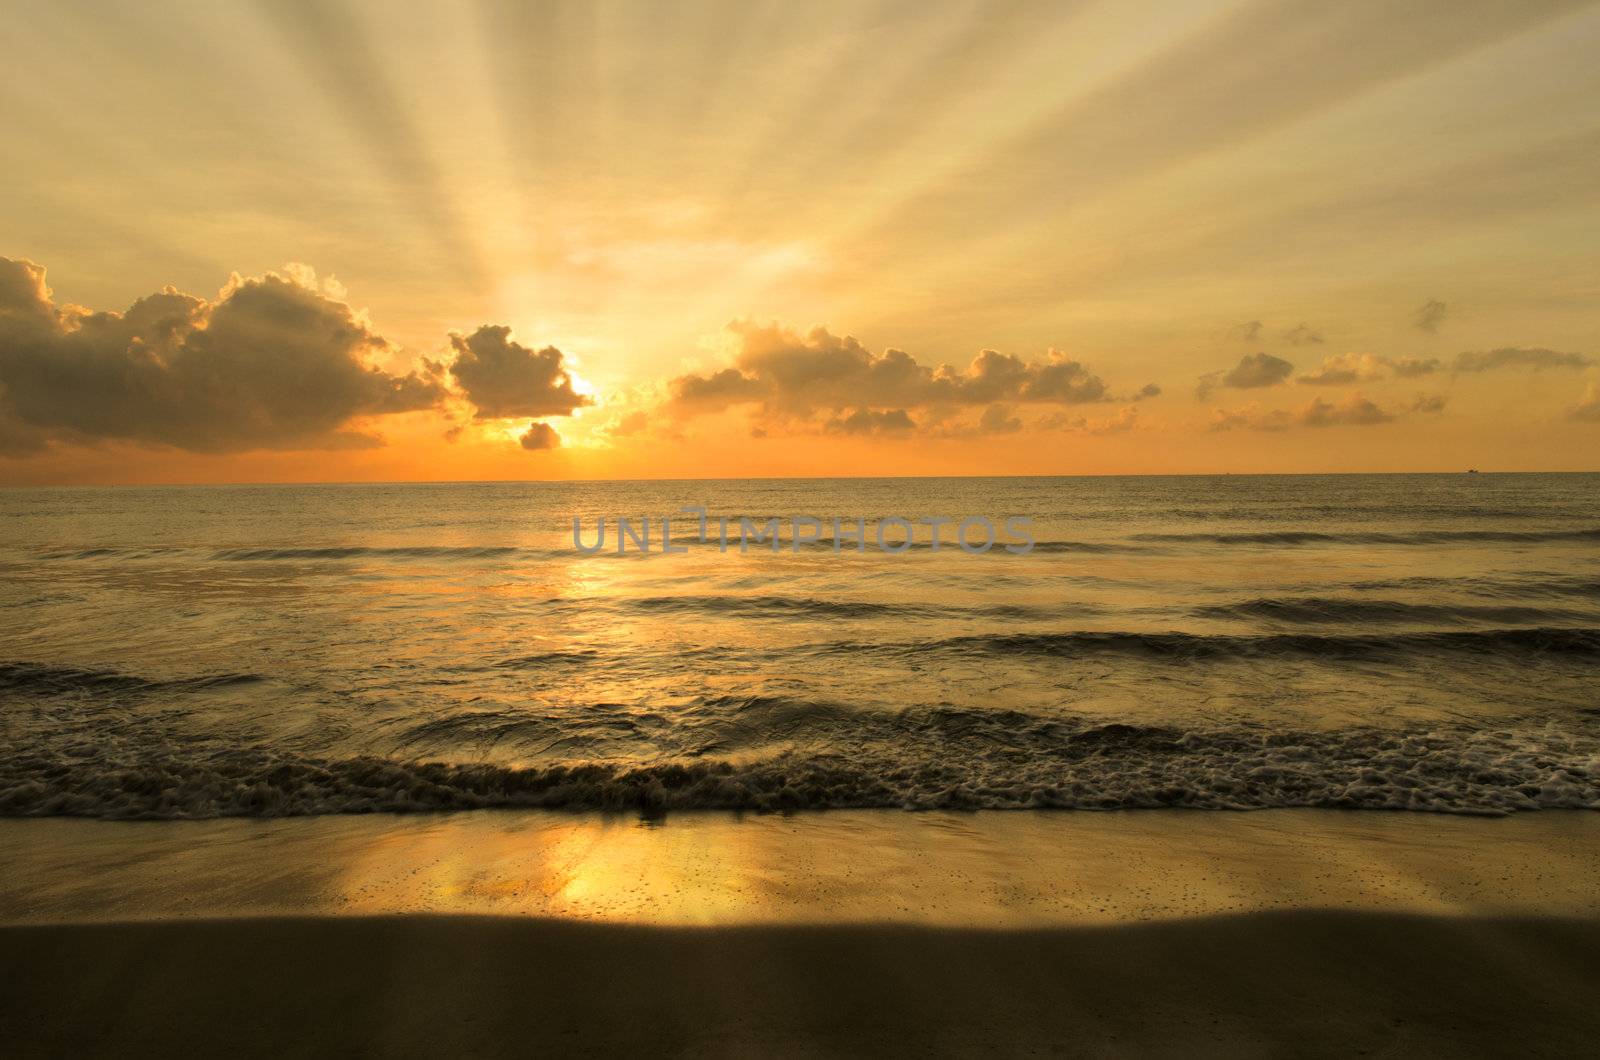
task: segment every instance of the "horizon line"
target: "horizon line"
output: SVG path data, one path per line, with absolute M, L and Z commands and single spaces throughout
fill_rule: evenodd
M 585 478 L 559 479 L 452 479 L 290 480 L 214 482 L 80 483 L 0 483 L 0 490 L 72 489 L 129 489 L 303 487 L 514 485 L 576 485 L 697 482 L 771 482 L 979 480 L 1157 478 L 1268 478 L 1514 475 L 1600 475 L 1600 469 L 1576 470 L 1501 470 L 1463 469 L 1451 471 L 1166 472 L 1086 473 L 1069 474 L 897 475 L 782 475 Z

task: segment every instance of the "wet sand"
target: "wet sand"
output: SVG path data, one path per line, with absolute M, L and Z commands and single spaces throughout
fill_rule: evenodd
M 53 820 L 0 821 L 0 1033 L 7 1055 L 523 1055 L 549 1052 L 705 1055 L 1476 1055 L 1585 1054 L 1599 1037 L 1600 816 L 1552 813 L 1493 820 L 1287 810 L 1254 814 L 832 814 L 738 819 L 728 815 L 680 815 L 660 824 L 568 814 L 495 814 L 135 824 Z
M 1593 921 L 1436 918 L 1389 914 L 1294 912 L 1110 927 L 1007 931 L 892 926 L 660 928 L 504 918 L 432 917 L 255 919 L 11 928 L 0 931 L 0 1034 L 9 1055 L 502 1056 L 581 1053 L 652 1055 L 1328 1055 L 1584 1055 L 1600 1033 L 1593 997 L 1600 986 L 1600 925 Z

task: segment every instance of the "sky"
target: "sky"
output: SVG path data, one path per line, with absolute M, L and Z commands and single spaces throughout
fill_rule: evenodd
M 1600 469 L 1600 4 L 1540 0 L 889 2 L 215 2 L 57 2 L 0 25 L 0 484 L 721 477 Z

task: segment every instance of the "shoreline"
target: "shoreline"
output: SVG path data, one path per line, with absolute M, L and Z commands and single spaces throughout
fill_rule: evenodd
M 0 1034 L 8 1056 L 417 1056 L 616 1055 L 773 1056 L 1022 1054 L 1180 1056 L 1357 1055 L 1582 1055 L 1599 1036 L 1600 814 L 1564 810 L 1497 818 L 1316 810 L 1269 810 L 1245 814 L 1174 811 L 926 813 L 847 811 L 782 816 L 675 815 L 665 822 L 543 811 L 184 822 L 106 822 L 61 818 L 0 820 Z
M 1334 908 L 1435 915 L 1600 917 L 1600 813 L 1564 809 L 1494 818 L 1395 812 L 1283 809 L 1236 813 L 1191 810 L 930 812 L 830 811 L 782 816 L 705 812 L 674 814 L 661 821 L 564 811 L 482 810 L 437 814 L 134 822 L 54 818 L 0 819 L 0 924 L 211 918 L 436 914 L 534 917 L 664 925 L 893 923 L 1014 929 L 1161 920 L 1254 912 Z

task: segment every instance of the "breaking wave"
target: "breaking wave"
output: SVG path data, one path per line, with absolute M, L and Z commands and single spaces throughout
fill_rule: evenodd
M 1473 729 L 1272 731 L 1249 727 L 1213 729 L 1079 723 L 1011 712 L 935 711 L 898 716 L 898 741 L 827 753 L 783 752 L 751 760 L 672 760 L 645 764 L 573 763 L 531 768 L 386 759 L 295 757 L 240 750 L 192 759 L 163 752 L 111 763 L 47 754 L 14 754 L 0 761 L 0 815 L 170 819 L 430 811 L 516 807 L 656 813 L 691 810 L 787 811 L 856 808 L 953 809 L 1101 809 L 1180 808 L 1241 810 L 1283 807 L 1373 809 L 1495 815 L 1549 808 L 1600 809 L 1600 744 L 1591 724 L 1563 731 L 1552 725 L 1524 732 Z

